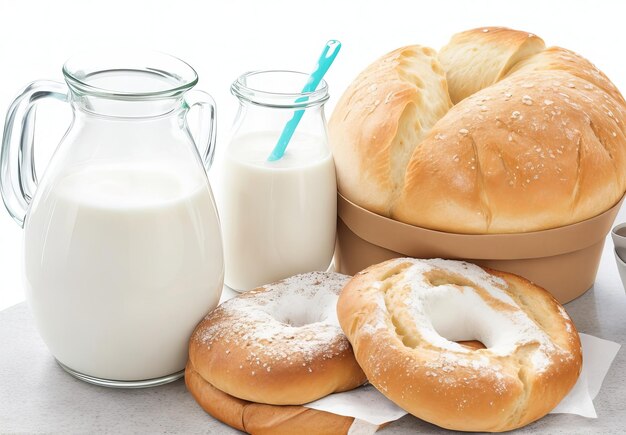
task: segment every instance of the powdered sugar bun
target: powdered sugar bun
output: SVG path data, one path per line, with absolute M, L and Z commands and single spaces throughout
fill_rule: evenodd
M 340 328 L 336 313 L 336 304 L 340 291 L 350 277 L 335 273 L 313 272 L 296 276 L 244 293 L 224 303 L 210 313 L 197 327 L 190 340 L 189 365 L 206 381 L 227 394 L 252 402 L 281 405 L 293 405 L 306 403 L 336 392 L 349 390 L 365 383 L 365 376 L 355 360 L 350 344 Z
M 547 414 L 566 395 L 576 382 L 582 366 L 581 344 L 576 329 L 563 308 L 548 292 L 515 275 L 484 269 L 470 263 L 438 259 L 422 260 L 405 258 L 392 260 L 373 266 L 358 274 L 345 286 L 338 303 L 338 316 L 342 327 L 353 346 L 357 360 L 371 383 L 390 399 L 415 416 L 448 429 L 471 431 L 504 431 L 523 426 Z M 485 347 L 474 348 L 457 342 L 480 341 Z

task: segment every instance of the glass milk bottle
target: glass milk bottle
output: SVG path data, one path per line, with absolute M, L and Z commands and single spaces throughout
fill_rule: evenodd
M 223 252 L 218 217 L 206 172 L 212 161 L 215 141 L 215 106 L 208 94 L 190 89 L 199 81 L 195 71 L 181 60 L 160 53 L 95 53 L 70 59 L 62 68 L 66 84 L 44 81 L 32 83 L 18 96 L 7 114 L 2 147 L 0 185 L 5 206 L 24 231 L 25 249 L 25 293 L 39 332 L 51 352 L 65 370 L 83 380 L 100 385 L 130 387 L 158 385 L 181 377 L 187 358 L 188 340 L 195 326 L 219 301 L 223 280 Z M 44 97 L 71 104 L 73 120 L 41 178 L 36 178 L 32 156 L 35 106 Z M 197 106 L 201 127 L 192 133 L 187 124 L 187 113 Z M 195 145 L 203 148 L 202 158 Z
M 258 71 L 244 74 L 232 84 L 231 91 L 239 100 L 239 109 L 225 160 L 221 214 L 225 247 L 226 285 L 238 291 L 244 291 L 300 273 L 311 271 L 328 270 L 334 252 L 336 223 L 336 183 L 334 163 L 328 146 L 323 104 L 329 99 L 326 82 L 322 82 L 315 91 L 308 93 L 299 92 L 308 79 L 308 74 L 288 71 Z M 305 112 L 282 158 L 276 161 L 268 161 L 268 157 L 275 146 L 287 122 L 299 109 Z

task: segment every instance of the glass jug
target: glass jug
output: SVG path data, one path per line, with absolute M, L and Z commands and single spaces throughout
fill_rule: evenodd
M 253 71 L 242 75 L 231 85 L 231 92 L 239 99 L 239 109 L 224 162 L 223 199 L 220 210 L 223 220 L 226 268 L 226 285 L 238 291 L 244 291 L 300 273 L 327 270 L 332 260 L 334 251 L 337 214 L 337 191 L 334 162 L 328 144 L 323 104 L 329 99 L 327 84 L 323 81 L 314 92 L 301 93 L 301 89 L 308 80 L 308 74 L 290 71 Z M 303 114 L 281 160 L 267 161 L 288 121 L 298 112 Z
M 25 294 L 42 338 L 62 368 L 80 379 L 100 385 L 134 387 L 158 385 L 181 377 L 187 358 L 188 338 L 205 313 L 217 305 L 222 290 L 224 270 L 221 235 L 215 203 L 206 173 L 211 164 L 216 144 L 215 104 L 208 94 L 190 89 L 198 82 L 197 74 L 187 63 L 166 54 L 139 53 L 95 54 L 71 58 L 62 68 L 67 85 L 43 80 L 28 85 L 10 107 L 5 124 L 0 164 L 1 195 L 10 214 L 25 230 Z M 70 103 L 73 114 L 72 123 L 58 146 L 39 183 L 35 172 L 33 154 L 35 106 L 42 98 L 51 98 Z M 200 128 L 193 137 L 187 123 L 188 110 L 197 105 Z M 206 147 L 201 158 L 195 144 Z

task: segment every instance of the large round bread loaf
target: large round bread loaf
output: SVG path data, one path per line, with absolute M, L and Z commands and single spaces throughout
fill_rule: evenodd
M 534 231 L 572 224 L 602 213 L 618 202 L 626 188 L 626 102 L 614 85 L 591 63 L 577 54 L 558 47 L 546 48 L 542 40 L 535 35 L 510 29 L 489 27 L 459 33 L 438 53 L 428 47 L 412 46 L 398 49 L 380 58 L 359 75 L 339 101 L 329 123 L 330 140 L 337 169 L 339 190 L 346 198 L 371 211 L 416 226 L 457 233 L 513 233 Z

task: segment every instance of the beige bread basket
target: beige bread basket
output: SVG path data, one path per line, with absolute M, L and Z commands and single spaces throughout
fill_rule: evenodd
M 605 239 L 620 208 L 623 198 L 610 209 L 599 215 L 578 223 L 558 228 L 527 233 L 478 235 L 441 232 L 410 225 L 378 215 L 354 204 L 339 194 L 338 199 L 338 237 L 335 259 L 335 266 L 338 272 L 352 275 L 369 266 L 389 259 L 399 257 L 464 259 L 480 265 L 520 275 L 551 292 L 562 303 L 569 302 L 582 294 L 594 284 Z

